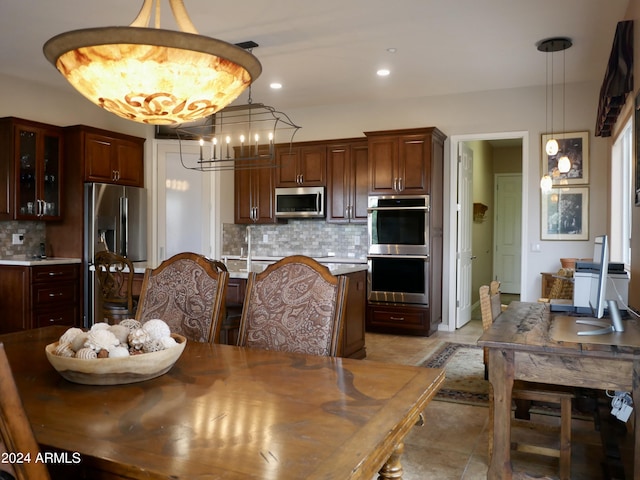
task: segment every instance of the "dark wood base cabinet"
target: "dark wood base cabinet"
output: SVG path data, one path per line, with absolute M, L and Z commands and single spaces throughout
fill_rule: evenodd
M 367 309 L 367 317 L 366 330 L 371 332 L 423 336 L 429 336 L 437 331 L 438 325 L 441 321 L 432 322 L 429 308 L 424 306 L 375 303 L 369 303 Z
M 0 266 L 0 334 L 52 325 L 77 325 L 79 321 L 79 264 L 69 265 L 25 266 Z

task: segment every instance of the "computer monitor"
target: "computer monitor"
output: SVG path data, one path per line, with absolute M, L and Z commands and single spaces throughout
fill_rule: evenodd
M 597 275 L 592 275 L 590 290 L 590 303 L 593 317 L 600 319 L 604 316 L 606 302 L 611 323 L 598 320 L 586 320 L 588 319 L 577 320 L 578 324 L 590 325 L 600 327 L 598 330 L 590 330 L 578 332 L 578 335 L 597 335 L 624 331 L 624 326 L 615 300 L 606 301 L 609 261 L 608 238 L 605 234 L 595 238 L 593 260 L 594 269 L 597 269 Z
M 608 267 L 609 254 L 608 249 L 608 238 L 605 234 L 595 238 L 593 257 L 593 262 L 598 271 L 598 275 L 592 275 L 590 290 L 590 304 L 592 311 L 592 315 L 597 318 L 601 318 L 604 316 Z

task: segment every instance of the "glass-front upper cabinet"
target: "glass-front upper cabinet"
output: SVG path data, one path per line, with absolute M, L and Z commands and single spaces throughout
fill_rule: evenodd
M 15 161 L 15 209 L 13 213 L 13 219 L 29 219 L 52 220 L 61 219 L 61 193 L 62 149 L 63 145 L 62 131 L 56 127 L 29 122 L 21 123 L 16 120 L 13 126 Z

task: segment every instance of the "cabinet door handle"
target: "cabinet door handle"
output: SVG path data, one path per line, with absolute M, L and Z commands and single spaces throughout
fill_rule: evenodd
M 403 178 L 401 177 L 399 177 L 398 182 L 398 191 L 402 192 L 404 190 L 403 183 Z

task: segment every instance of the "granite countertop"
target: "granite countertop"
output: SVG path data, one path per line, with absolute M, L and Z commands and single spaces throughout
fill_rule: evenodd
M 74 264 L 81 264 L 81 258 L 66 258 L 58 257 L 36 258 L 29 256 L 23 255 L 21 256 L 15 256 L 3 258 L 0 258 L 0 266 L 6 265 L 9 266 L 42 266 L 51 265 Z
M 329 268 L 330 272 L 334 275 L 343 275 L 360 271 L 365 271 L 368 267 L 366 260 L 361 260 L 353 258 L 348 259 L 333 257 L 319 257 L 314 259 L 316 260 Z M 226 258 L 226 264 L 229 271 L 230 278 L 248 278 L 247 265 L 246 259 L 231 256 Z M 251 271 L 259 273 L 266 269 L 269 265 L 283 257 L 254 257 L 251 263 Z

